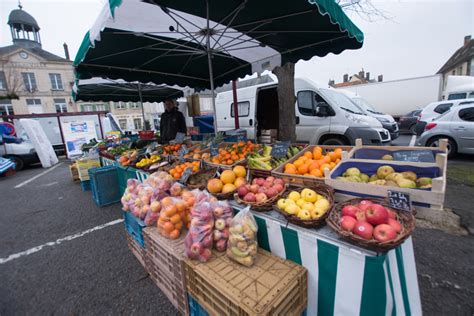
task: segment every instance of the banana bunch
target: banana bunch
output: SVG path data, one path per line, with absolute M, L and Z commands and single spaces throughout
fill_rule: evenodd
M 139 161 L 136 165 L 137 166 L 135 167 L 142 168 L 155 163 L 161 160 L 161 157 L 157 155 L 153 155 L 149 158 L 144 158 Z
M 249 167 L 253 169 L 267 170 L 271 170 L 279 166 L 289 159 L 295 155 L 300 152 L 301 148 L 297 146 L 289 146 L 286 157 L 278 158 L 273 157 L 270 155 L 272 147 L 270 146 L 264 146 L 262 154 L 256 153 L 252 154 L 247 157 L 247 162 Z

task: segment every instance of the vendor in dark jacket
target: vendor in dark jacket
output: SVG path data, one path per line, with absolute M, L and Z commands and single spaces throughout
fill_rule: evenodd
M 160 135 L 162 143 L 166 143 L 176 138 L 176 134 L 179 132 L 186 134 L 187 130 L 185 119 L 184 115 L 177 109 L 177 105 L 176 100 L 169 99 L 164 101 L 165 112 L 161 115 L 160 128 Z

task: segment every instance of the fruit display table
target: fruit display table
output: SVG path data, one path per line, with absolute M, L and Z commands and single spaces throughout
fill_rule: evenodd
M 258 242 L 260 247 L 282 258 L 290 260 L 302 265 L 308 269 L 308 300 L 307 315 L 421 315 L 421 306 L 412 241 L 410 237 L 402 245 L 384 254 L 379 254 L 357 247 L 342 240 L 329 227 L 325 226 L 319 229 L 306 229 L 288 223 L 279 213 L 273 211 L 265 213 L 253 212 L 258 224 Z M 233 208 L 242 209 L 239 205 L 232 202 Z

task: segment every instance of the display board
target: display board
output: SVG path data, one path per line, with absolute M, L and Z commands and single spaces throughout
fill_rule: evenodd
M 58 159 L 51 143 L 45 133 L 39 122 L 35 120 L 29 119 L 20 119 L 19 121 L 23 129 L 32 143 L 37 153 L 41 163 L 44 168 L 50 167 L 58 163 Z
M 66 122 L 62 123 L 62 127 L 67 154 L 68 158 L 76 157 L 82 155 L 82 151 L 81 148 L 84 143 L 88 143 L 92 139 L 97 137 L 95 126 L 95 123 L 92 121 L 73 121 L 71 122 Z

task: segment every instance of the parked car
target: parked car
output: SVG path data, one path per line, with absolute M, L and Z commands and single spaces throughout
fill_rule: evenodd
M 296 100 L 295 104 L 296 124 L 296 137 L 298 141 L 312 144 L 335 145 L 354 145 L 356 139 L 360 137 L 365 145 L 388 145 L 391 141 L 390 134 L 377 119 L 364 113 L 347 97 L 334 89 L 322 88 L 312 81 L 307 79 L 295 78 L 295 88 Z M 265 83 L 238 89 L 238 108 L 240 128 L 246 130 L 248 138 L 255 139 L 260 136 L 262 130 L 277 129 L 279 120 L 277 83 Z M 232 91 L 226 91 L 218 94 L 216 98 L 216 115 L 218 131 L 226 131 L 234 128 L 234 112 Z
M 461 105 L 474 103 L 474 99 L 463 99 L 459 100 L 449 100 L 434 102 L 429 104 L 423 108 L 419 116 L 419 119 L 415 127 L 415 131 L 417 135 L 421 135 L 425 129 L 426 124 L 432 120 L 440 115 L 445 113 L 451 109 L 451 107 L 455 107 Z
M 400 133 L 405 132 L 407 132 L 411 134 L 415 134 L 415 127 L 419 118 L 419 114 L 420 114 L 422 110 L 418 109 L 410 112 L 400 117 L 399 120 L 398 124 Z
M 7 158 L 13 161 L 16 165 L 15 170 L 21 170 L 26 166 L 40 162 L 39 158 L 36 151 L 31 142 L 28 138 L 26 134 L 23 134 L 21 138 L 19 137 L 15 137 L 0 135 L 0 156 Z
M 470 103 L 453 107 L 448 111 L 431 121 L 425 126 L 425 130 L 417 140 L 418 145 L 430 147 L 438 147 L 440 139 L 447 138 L 448 140 L 448 157 L 454 157 L 457 153 L 474 154 L 474 102 Z

